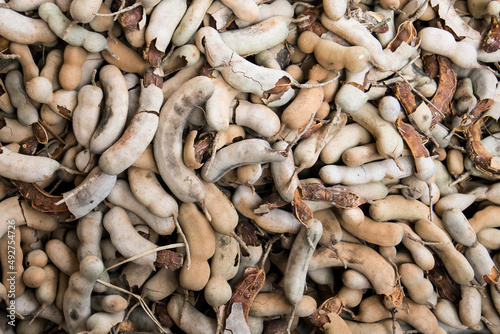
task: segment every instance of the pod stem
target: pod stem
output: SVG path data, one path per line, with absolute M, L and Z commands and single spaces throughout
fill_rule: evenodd
M 185 244 L 186 258 L 186 265 L 188 270 L 190 269 L 191 261 L 190 253 L 190 249 L 189 244 L 185 235 L 178 221 L 177 216 L 175 216 L 173 217 L 178 234 L 180 235 Z
M 249 255 L 251 254 L 250 249 L 249 251 L 248 245 L 244 242 L 242 238 L 233 231 L 229 235 L 235 239 L 239 244 L 242 250 L 243 251 Z
M 121 265 L 135 260 L 144 256 L 164 250 L 166 250 L 179 247 L 184 247 L 187 245 L 183 243 L 173 243 L 175 244 L 171 244 L 158 247 L 139 253 L 122 261 L 111 266 L 105 269 L 104 272 L 108 271 Z
M 156 318 L 153 313 L 149 308 L 147 304 L 144 299 L 140 296 L 124 289 L 105 281 L 98 279 L 97 282 L 107 287 L 111 288 L 129 295 L 134 297 L 139 300 L 139 302 L 141 306 L 146 313 L 157 326 L 158 326 L 160 333 L 165 333 L 161 324 Z
M 411 88 L 412 91 L 420 97 L 427 103 L 437 110 L 439 114 L 443 117 L 445 117 L 444 113 L 438 108 L 427 98 L 419 91 L 412 86 L 411 85 L 407 80 L 399 71 L 395 70 L 393 72 L 403 79 L 404 82 L 408 84 Z
M 141 1 L 139 1 L 128 7 L 123 7 L 124 2 L 119 6 L 121 7 L 118 11 L 110 13 L 92 13 L 96 16 L 111 17 L 116 16 L 129 11 L 137 7 L 141 6 Z
M 295 80 L 290 84 L 293 86 L 299 88 L 309 88 L 322 87 L 327 85 L 339 79 L 341 73 L 337 72 L 337 75 L 333 78 L 330 80 L 316 84 L 302 84 L 298 82 Z
M 290 318 L 288 322 L 287 329 L 287 333 L 291 333 L 291 328 L 293 323 L 294 317 L 295 319 L 295 314 L 297 306 L 297 304 L 294 304 L 293 307 L 292 312 L 290 316 Z

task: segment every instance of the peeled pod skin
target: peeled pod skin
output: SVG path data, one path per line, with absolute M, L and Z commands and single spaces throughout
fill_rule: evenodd
M 500 332 L 500 84 L 500 1 L 485 0 L 385 0 L 375 1 L 315 0 L 304 2 L 288 0 L 0 0 L 0 263 L 2 268 L 0 333 L 194 333 L 389 333 Z

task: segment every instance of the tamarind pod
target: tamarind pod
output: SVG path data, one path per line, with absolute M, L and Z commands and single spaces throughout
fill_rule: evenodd
M 224 174 L 237 167 L 245 165 L 284 161 L 287 158 L 281 154 L 281 152 L 272 149 L 270 145 L 267 141 L 260 139 L 247 139 L 227 146 L 216 153 L 215 157 L 211 164 L 207 163 L 202 167 L 201 174 L 203 179 L 207 182 L 214 183 L 224 176 Z
M 192 170 L 185 165 L 183 159 L 183 145 L 182 141 L 183 131 L 189 116 L 195 108 L 208 100 L 214 91 L 214 84 L 208 77 L 198 76 L 183 84 L 167 101 L 163 106 L 160 113 L 159 125 L 154 138 L 154 153 L 156 162 L 162 178 L 169 188 L 177 198 L 184 202 L 197 202 L 203 200 L 205 196 L 205 190 L 201 182 Z

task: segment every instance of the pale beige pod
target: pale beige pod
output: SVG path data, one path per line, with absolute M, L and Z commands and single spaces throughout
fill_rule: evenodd
M 45 248 L 48 257 L 51 261 L 56 267 L 67 275 L 70 276 L 77 271 L 78 271 L 79 261 L 76 254 L 62 241 L 57 239 L 51 239 L 46 243 Z
M 192 334 L 203 333 L 212 334 L 216 334 L 217 325 L 216 320 L 205 315 L 199 311 L 189 302 L 185 302 L 183 297 L 180 295 L 173 295 L 167 305 L 168 313 L 177 326 L 187 333 Z
M 119 139 L 125 127 L 128 111 L 128 92 L 125 80 L 120 70 L 115 65 L 106 65 L 99 70 L 99 77 L 103 87 L 105 98 L 105 113 L 101 119 L 90 141 L 90 148 L 93 153 L 101 154 Z
M 68 288 L 64 295 L 64 314 L 65 322 L 69 332 L 78 332 L 86 329 L 86 322 L 91 314 L 91 294 L 94 286 L 97 280 L 105 269 L 101 260 L 93 256 L 88 256 L 83 258 L 79 265 L 79 271 L 75 272 L 70 278 Z
M 17 298 L 22 295 L 25 290 L 25 285 L 23 279 L 23 274 L 24 270 L 23 265 L 23 254 L 21 246 L 21 234 L 19 228 L 10 223 L 10 227 L 7 232 L 0 240 L 0 255 L 2 271 L 2 283 L 9 292 L 9 299 Z
M 146 251 L 156 248 L 155 244 L 143 238 L 134 228 L 131 223 L 125 210 L 117 206 L 115 206 L 104 215 L 103 222 L 104 228 L 109 232 L 112 243 L 122 256 L 130 257 L 140 253 Z M 157 256 L 155 252 L 139 258 L 133 261 L 134 263 L 152 268 Z
M 34 19 L 8 8 L 0 8 L 0 35 L 10 41 L 29 45 L 39 43 L 49 46 L 53 46 L 58 42 L 58 38 L 52 31 L 47 24 L 47 23 L 40 19 Z
M 213 255 L 215 251 L 215 233 L 205 216 L 193 203 L 184 203 L 180 206 L 179 213 L 179 222 L 183 230 L 190 248 L 191 262 L 191 266 L 184 265 L 181 269 L 179 275 L 179 281 L 181 286 L 185 289 L 199 291 L 203 289 L 209 280 L 210 274 L 210 266 L 208 261 Z
M 184 83 L 167 101 L 163 106 L 160 113 L 159 125 L 154 138 L 154 154 L 157 165 L 163 180 L 178 199 L 184 202 L 195 202 L 203 200 L 205 196 L 205 190 L 203 185 L 194 172 L 184 164 L 182 155 L 183 147 L 182 138 L 185 125 L 190 114 L 199 106 L 208 100 L 216 88 L 209 77 L 198 76 Z
M 148 207 L 140 203 L 134 195 L 127 180 L 118 179 L 107 196 L 107 200 L 113 204 L 127 209 L 128 210 L 133 212 L 139 216 L 157 233 L 161 235 L 169 235 L 174 231 L 175 227 L 174 216 L 162 217 L 154 215 Z M 176 207 L 170 207 L 175 214 Z

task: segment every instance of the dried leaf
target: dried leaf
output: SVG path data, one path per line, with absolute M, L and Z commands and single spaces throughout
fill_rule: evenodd
M 165 268 L 171 270 L 175 270 L 181 268 L 183 263 L 183 255 L 179 253 L 169 250 L 163 250 L 158 252 L 157 253 L 157 257 L 155 262 L 154 263 L 155 267 L 161 268 Z
M 486 150 L 481 141 L 481 128 L 484 123 L 484 117 L 478 120 L 465 131 L 465 135 L 467 140 L 465 147 L 467 153 L 469 157 L 473 162 L 477 169 L 490 176 L 500 178 L 500 157 L 494 156 Z
M 437 9 L 438 16 L 444 21 L 446 26 L 450 28 L 458 37 L 467 37 L 473 40 L 481 40 L 481 36 L 479 32 L 470 26 L 459 16 L 454 7 L 454 1 L 448 0 L 430 0 L 430 4 L 435 10 Z
M 294 193 L 294 198 L 292 202 L 291 202 L 293 209 L 294 214 L 297 219 L 298 219 L 300 223 L 309 228 L 311 225 L 311 221 L 313 217 L 313 213 L 310 207 L 305 203 L 301 197 L 300 190 L 301 189 L 297 188 Z
M 291 81 L 288 77 L 284 76 L 278 80 L 275 84 L 275 87 L 268 90 L 263 93 L 265 94 L 277 94 L 285 92 L 286 90 L 290 88 Z
M 245 270 L 243 279 L 234 289 L 233 295 L 227 304 L 226 309 L 226 320 L 230 315 L 233 304 L 237 303 L 241 304 L 244 317 L 248 324 L 248 317 L 250 308 L 256 296 L 262 288 L 264 284 L 265 280 L 265 274 L 263 270 L 250 267 Z
M 423 58 L 423 64 L 424 72 L 431 78 L 435 78 L 438 76 L 439 72 L 439 65 L 437 61 L 437 55 L 435 54 L 430 54 L 428 55 L 424 55 Z
M 68 109 L 63 106 L 57 105 L 58 114 L 63 117 L 69 120 L 72 120 L 72 112 Z
M 124 13 L 118 15 L 118 19 L 117 19 L 121 26 L 127 29 L 132 30 L 139 30 L 139 23 L 142 19 L 144 10 L 142 6 L 138 6 L 129 10 Z M 136 0 L 125 0 L 125 8 L 135 4 Z
M 175 325 L 175 324 L 169 315 L 168 316 L 167 305 L 165 304 L 157 303 L 155 308 L 155 312 L 157 316 L 157 318 L 161 325 L 170 328 Z
M 300 185 L 301 198 L 304 200 L 326 202 L 330 203 L 337 207 L 346 209 L 347 208 L 354 208 L 366 202 L 366 201 L 353 191 L 345 186 L 337 185 L 329 187 L 325 187 L 324 185 L 316 183 L 309 183 Z
M 385 47 L 393 52 L 404 42 L 409 45 L 416 45 L 418 39 L 416 30 L 413 25 L 412 21 L 406 21 L 400 25 L 398 29 L 397 33 L 393 40 L 389 41 L 391 42 Z
M 32 131 L 34 136 L 39 143 L 43 144 L 47 144 L 49 139 L 49 136 L 45 128 L 38 122 L 32 124 Z
M 442 263 L 439 259 L 435 257 L 436 264 L 433 269 L 430 270 L 428 274 L 428 278 L 435 287 L 439 297 L 447 299 L 454 303 L 458 302 L 461 294 L 459 286 L 453 281 L 451 279 L 447 273 Z
M 317 21 L 321 14 L 321 9 L 318 5 L 317 7 L 308 8 L 300 13 L 297 17 L 296 22 L 297 20 L 297 29 L 298 33 L 300 33 L 307 30 L 311 30 L 311 26 Z
M 484 99 L 479 101 L 473 109 L 469 112 L 461 116 L 461 122 L 459 126 L 455 128 L 455 131 L 459 131 L 461 132 L 465 131 L 482 116 L 484 112 L 490 109 L 493 103 L 493 99 Z
M 323 122 L 319 119 L 314 119 L 313 124 L 308 127 L 308 129 L 304 132 L 300 138 L 301 139 L 305 139 L 309 137 L 313 134 L 319 131 L 323 125 Z M 303 128 L 298 129 L 298 131 L 300 134 L 303 130 Z
M 279 193 L 272 193 L 264 198 L 262 203 L 258 208 L 254 209 L 254 214 L 259 215 L 263 215 L 268 213 L 275 208 L 279 208 L 288 205 L 289 203 L 282 199 Z
M 288 324 L 286 318 L 279 318 L 277 319 L 272 319 L 264 322 L 264 330 L 261 334 L 288 334 L 287 330 Z
M 419 134 L 413 126 L 402 121 L 401 117 L 398 117 L 396 123 L 398 131 L 408 146 L 414 158 L 422 158 L 430 156 L 428 151 L 426 147 L 425 147 Z
M 499 274 L 498 268 L 495 267 L 497 266 L 493 266 L 490 274 L 484 275 L 483 276 L 483 280 L 488 284 L 498 285 L 500 273 Z
M 259 244 L 259 240 L 257 234 L 256 235 L 257 230 L 255 226 L 255 225 L 245 221 L 240 221 L 237 226 L 236 228 L 236 232 L 241 238 L 246 245 L 251 246 L 256 246 Z
M 452 62 L 446 57 L 438 55 L 437 60 L 439 67 L 439 79 L 437 89 L 431 101 L 434 106 L 430 105 L 429 106 L 433 114 L 433 118 L 431 124 L 431 129 L 444 118 L 449 118 L 451 115 L 451 109 L 450 105 L 453 99 L 457 84 L 457 77 L 452 67 Z
M 487 53 L 492 53 L 496 51 L 500 48 L 500 24 L 499 24 L 497 16 L 492 16 L 492 20 L 491 27 L 486 36 L 483 42 L 482 49 Z
M 398 99 L 408 115 L 414 113 L 417 108 L 415 97 L 412 91 L 412 87 L 406 82 L 398 82 L 395 86 L 394 91 L 395 97 Z
M 243 308 L 241 303 L 233 303 L 230 310 L 228 311 L 229 315 L 226 320 L 225 333 L 251 334 L 251 331 L 247 323 Z
M 156 48 L 156 40 L 155 38 L 145 50 L 144 49 L 143 56 L 144 58 L 151 66 L 155 68 L 160 67 L 160 66 L 164 53 Z
M 37 185 L 33 183 L 28 183 L 20 181 L 10 180 L 18 190 L 22 196 L 28 200 L 33 208 L 38 211 L 46 213 L 53 214 L 59 216 L 71 214 L 70 213 L 65 203 L 58 205 L 55 204 L 62 199 L 61 195 L 57 196 L 51 195 L 46 192 Z
M 329 30 L 324 27 L 319 21 L 316 21 L 311 24 L 311 25 L 308 29 L 308 30 L 313 32 L 319 36 L 321 36 L 324 34 L 329 32 Z
M 344 308 L 344 304 L 341 298 L 337 296 L 334 296 L 329 298 L 320 305 L 313 313 L 309 318 L 312 324 L 318 328 L 322 329 L 325 324 L 330 322 L 328 315 L 330 313 L 334 313 L 339 314 Z
M 156 74 L 155 71 L 159 68 L 150 67 L 145 70 L 143 84 L 144 87 L 147 87 L 152 84 L 158 87 L 158 88 L 162 88 L 164 80 L 163 81 L 163 76 Z
M 38 142 L 36 138 L 34 137 L 29 137 L 22 140 L 18 143 L 20 145 L 19 152 L 19 153 L 27 155 L 34 155 L 38 147 Z
M 6 126 L 6 122 L 3 116 L 2 118 L 0 115 L 0 129 L 1 129 Z
M 203 159 L 204 154 L 209 151 L 211 150 L 213 142 L 213 135 L 209 133 L 202 133 L 199 137 L 194 143 L 194 150 L 196 162 L 197 161 L 201 163 Z

